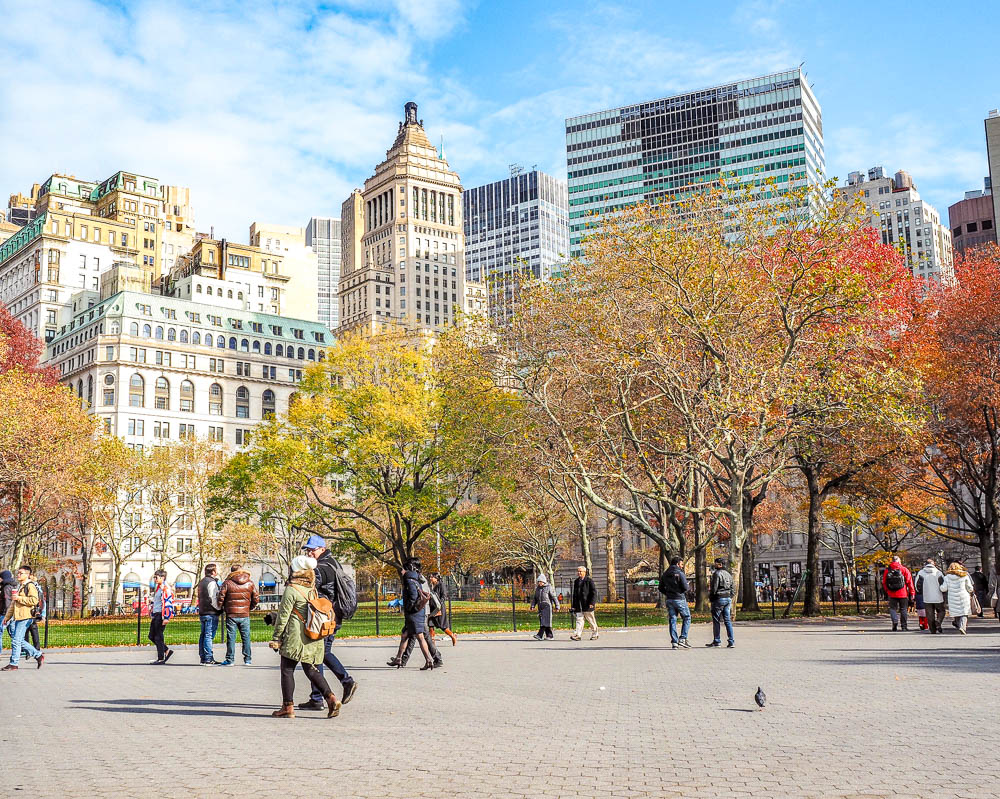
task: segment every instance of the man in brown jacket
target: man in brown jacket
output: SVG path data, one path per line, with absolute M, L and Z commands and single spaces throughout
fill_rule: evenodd
M 259 603 L 259 593 L 248 572 L 239 564 L 234 564 L 219 592 L 218 603 L 226 615 L 226 657 L 221 666 L 233 665 L 235 654 L 236 634 L 238 629 L 240 635 L 244 665 L 251 665 L 250 619 L 249 614 Z

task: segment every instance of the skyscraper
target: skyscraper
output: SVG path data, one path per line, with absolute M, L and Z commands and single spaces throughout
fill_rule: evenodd
M 492 318 L 505 319 L 510 317 L 522 279 L 549 278 L 554 266 L 568 260 L 569 250 L 567 183 L 537 170 L 525 173 L 514 168 L 510 178 L 466 190 L 463 195 L 463 209 L 466 256 L 466 278 L 486 283 L 489 297 L 489 311 Z
M 820 185 L 825 167 L 821 110 L 801 69 L 797 69 L 567 119 L 566 130 L 571 255 L 579 256 L 583 237 L 598 224 L 601 216 L 644 201 L 655 202 L 731 175 L 744 184 L 772 178 L 780 185 Z
M 312 248 L 317 258 L 318 320 L 333 331 L 339 326 L 339 305 L 337 291 L 341 269 L 341 220 L 328 217 L 312 217 L 307 224 L 305 236 L 306 245 Z
M 992 109 L 984 123 L 985 127 L 990 183 L 993 201 L 993 218 L 996 223 L 1000 223 L 1000 110 Z
M 430 142 L 417 115 L 417 103 L 408 102 L 393 144 L 361 192 L 355 191 L 342 208 L 342 247 L 343 267 L 340 279 L 340 329 L 374 332 L 390 324 L 398 324 L 412 332 L 433 333 L 455 322 L 458 312 L 480 312 L 485 299 L 482 286 L 467 285 L 463 256 L 462 189 L 459 177 Z

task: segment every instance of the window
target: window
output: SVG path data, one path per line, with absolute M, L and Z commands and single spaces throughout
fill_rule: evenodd
M 249 390 L 244 386 L 240 386 L 236 391 L 236 418 L 249 418 L 249 401 L 250 397 Z
M 265 379 L 276 379 L 276 367 L 264 365 L 262 368 L 262 377 Z
M 130 361 L 137 363 L 146 363 L 146 350 L 142 348 L 129 347 Z
M 171 366 L 172 356 L 171 352 L 167 351 L 155 351 L 155 363 L 158 365 L 167 366 L 167 367 Z
M 115 392 L 114 388 L 104 388 L 103 391 L 102 401 L 102 405 L 107 406 L 113 406 L 115 403 Z
M 155 329 L 155 338 L 161 341 L 164 337 L 164 328 L 161 326 L 157 326 Z
M 131 418 L 128 419 L 127 430 L 129 435 L 144 436 L 144 419 L 135 419 Z
M 154 421 L 153 434 L 154 438 L 160 438 L 165 439 L 170 437 L 169 422 Z
M 201 336 L 199 332 L 193 332 L 191 342 L 194 345 L 201 345 Z
M 236 372 L 237 376 L 243 376 L 250 377 L 250 363 L 246 362 L 236 362 Z
M 154 408 L 162 410 L 169 410 L 169 381 L 164 377 L 161 376 L 156 378 L 154 390 Z
M 264 347 L 264 354 L 267 355 L 272 355 L 272 346 L 270 342 L 265 342 Z
M 210 358 L 209 372 L 224 373 L 224 359 Z
M 181 423 L 179 426 L 178 435 L 181 440 L 195 438 L 195 426 L 192 424 L 187 424 Z
M 208 428 L 209 432 L 209 440 L 216 442 L 221 442 L 224 440 L 223 433 L 223 427 L 219 426 L 211 426 Z
M 236 439 L 236 446 L 248 446 L 250 443 L 250 430 L 246 429 L 238 429 L 235 431 Z
M 114 360 L 114 346 L 105 346 L 105 360 L 110 361 Z
M 180 386 L 180 402 L 179 409 L 183 412 L 194 412 L 194 384 L 189 380 L 184 380 Z
M 267 419 L 273 418 L 275 414 L 275 395 L 273 391 L 268 389 L 263 392 L 262 399 L 262 418 Z
M 129 390 L 129 405 L 133 407 L 144 407 L 144 381 L 141 375 L 136 373 L 131 376 Z
M 143 325 L 143 337 L 150 338 L 152 334 L 152 327 L 148 324 Z
M 221 385 L 214 383 L 210 386 L 209 395 L 209 411 L 210 415 L 222 415 L 223 411 L 223 391 Z

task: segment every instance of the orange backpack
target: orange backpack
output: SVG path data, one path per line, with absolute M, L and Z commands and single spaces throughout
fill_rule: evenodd
M 322 639 L 334 634 L 336 627 L 336 622 L 332 603 L 328 599 L 319 597 L 313 589 L 306 597 L 307 603 L 307 614 L 305 619 L 296 609 L 292 611 L 303 623 L 306 637 L 312 640 Z

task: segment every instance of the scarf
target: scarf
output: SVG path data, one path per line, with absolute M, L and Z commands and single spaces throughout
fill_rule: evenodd
M 963 578 L 968 576 L 967 570 L 960 564 L 956 562 L 951 564 L 948 569 L 947 573 L 958 576 Z

